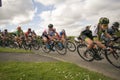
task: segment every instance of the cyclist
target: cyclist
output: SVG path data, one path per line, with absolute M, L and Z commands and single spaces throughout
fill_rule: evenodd
M 17 30 L 15 33 L 15 40 L 19 45 L 20 47 L 22 43 L 22 39 L 24 38 L 24 33 L 20 26 L 19 27 L 18 25 Z
M 31 28 L 28 28 L 27 32 L 25 33 L 25 37 L 27 41 L 32 41 L 33 37 L 33 32 L 32 34 Z
M 50 40 L 58 39 L 59 38 L 59 34 L 57 32 L 55 28 L 53 28 L 53 24 L 49 24 L 48 27 L 48 36 Z
M 112 26 L 110 26 L 112 27 L 108 29 L 108 33 L 112 36 L 115 36 L 118 31 L 119 33 L 119 22 L 114 22 Z
M 7 29 L 4 29 L 4 30 L 1 35 L 2 40 L 5 45 L 6 45 L 5 41 L 6 43 L 9 38 L 9 34 Z
M 42 37 L 43 40 L 46 44 L 47 42 L 49 38 L 48 39 L 48 34 L 46 30 L 44 30 L 41 37 Z
M 91 49 L 93 46 L 93 40 L 92 31 L 90 30 L 90 26 L 86 26 L 85 30 L 82 31 L 80 35 L 82 40 L 83 40 L 88 44 L 87 47 L 89 49 Z
M 105 17 L 101 17 L 99 20 L 99 22 L 95 29 L 94 28 L 93 34 L 94 38 L 94 42 L 96 42 L 100 48 L 101 46 L 102 49 L 106 49 L 106 48 L 103 44 L 102 45 L 100 41 L 103 40 L 107 40 L 105 39 L 110 40 L 112 38 L 107 31 L 108 29 L 109 19 Z
M 97 43 L 95 44 L 104 50 L 106 50 L 107 49 L 105 45 L 102 44 L 100 40 L 103 39 L 102 36 L 103 35 L 107 38 L 112 38 L 107 32 L 109 21 L 109 19 L 105 17 L 101 17 L 99 20 L 99 21 L 98 25 L 94 27 L 92 35 L 91 36 L 91 31 L 88 32 L 90 33 L 86 33 L 89 35 L 87 35 L 84 33 L 82 33 L 83 36 L 82 37 L 88 45 L 87 44 L 87 49 L 90 50 L 92 48 L 94 48 L 94 43 Z M 98 54 L 96 54 L 96 56 L 97 58 L 102 59 L 102 56 L 99 55 L 98 57 Z M 92 36 L 93 36 L 93 37 L 92 38 Z
M 42 37 L 45 43 L 46 42 L 56 39 L 59 39 L 59 35 L 56 30 L 57 29 L 53 28 L 53 24 L 49 24 L 48 27 L 48 31 L 44 30 L 43 34 L 42 32 Z
M 42 35 L 42 38 L 43 40 L 46 44 L 48 48 L 50 48 L 49 44 L 53 44 L 50 42 L 53 41 L 57 39 L 59 39 L 59 35 L 56 30 L 57 29 L 53 28 L 53 24 L 49 24 L 48 27 L 48 31 L 45 30 Z M 53 51 L 54 51 L 54 50 L 53 49 Z
M 108 33 L 113 37 L 116 42 L 120 42 L 120 37 L 119 33 L 120 35 L 119 26 L 119 22 L 114 22 L 111 28 L 108 29 Z
M 67 37 L 66 33 L 64 29 L 62 29 L 62 30 L 59 35 L 60 35 L 60 40 L 61 38 L 62 43 L 64 43 Z
M 37 38 L 37 35 L 33 29 L 32 33 L 33 39 Z
M 18 37 L 19 38 L 24 36 L 24 33 L 20 26 L 18 26 L 17 29 L 18 30 L 14 33 L 16 33 L 16 37 Z

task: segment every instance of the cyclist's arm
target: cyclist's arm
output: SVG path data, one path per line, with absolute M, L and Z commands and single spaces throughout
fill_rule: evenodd
M 56 32 L 56 37 L 60 38 L 59 37 L 59 35 L 56 31 L 55 34 Z
M 109 33 L 105 32 L 105 36 L 108 38 L 112 38 L 112 37 Z

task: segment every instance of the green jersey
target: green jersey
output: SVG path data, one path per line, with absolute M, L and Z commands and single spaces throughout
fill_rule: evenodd
M 22 30 L 14 32 L 17 34 L 15 35 L 19 37 L 24 35 L 24 32 Z

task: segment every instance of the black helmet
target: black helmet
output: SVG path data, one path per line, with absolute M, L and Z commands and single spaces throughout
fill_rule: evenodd
M 109 24 L 109 19 L 105 17 L 101 17 L 99 20 L 99 24 Z
M 49 28 L 53 28 L 53 24 L 49 24 L 48 26 Z
M 28 31 L 31 31 L 31 28 L 28 28 Z
M 119 22 L 115 22 L 114 21 L 113 26 L 118 28 L 119 26 Z
M 65 29 L 62 29 L 62 32 L 65 33 Z
M 4 29 L 5 32 L 7 32 L 7 29 Z

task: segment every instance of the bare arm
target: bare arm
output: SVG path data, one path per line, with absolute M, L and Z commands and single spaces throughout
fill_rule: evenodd
M 105 35 L 107 38 L 112 38 L 112 36 L 106 32 Z

